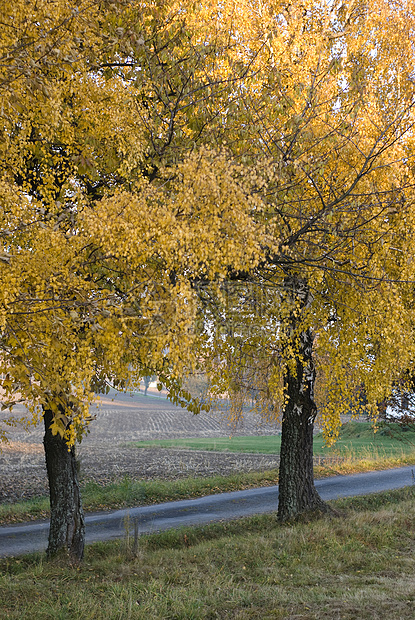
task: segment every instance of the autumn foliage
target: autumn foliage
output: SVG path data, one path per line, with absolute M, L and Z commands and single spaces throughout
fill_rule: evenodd
M 328 441 L 337 437 L 341 410 L 376 412 L 376 404 L 387 396 L 402 369 L 411 368 L 413 357 L 413 236 L 414 10 L 413 1 L 299 2 L 130 2 L 126 0 L 79 0 L 75 3 L 41 0 L 30 10 L 25 0 L 5 1 L 0 10 L 1 169 L 0 340 L 3 401 L 7 409 L 19 398 L 33 413 L 33 423 L 49 411 L 51 432 L 72 446 L 88 425 L 88 402 L 109 378 L 122 386 L 154 372 L 170 387 L 172 398 L 199 407 L 181 387 L 181 377 L 201 364 L 210 377 L 211 393 L 231 395 L 236 417 L 254 390 L 259 412 L 283 419 L 287 428 L 308 427 L 302 439 L 291 431 L 288 454 L 296 454 L 298 470 L 304 449 L 312 460 L 312 428 L 317 411 L 322 416 Z M 292 504 L 288 516 L 307 508 Z M 286 470 L 295 482 L 300 473 Z

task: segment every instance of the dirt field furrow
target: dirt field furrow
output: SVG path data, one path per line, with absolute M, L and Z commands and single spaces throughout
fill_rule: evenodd
M 115 397 L 102 397 L 99 408 L 91 408 L 91 413 L 97 416 L 90 426 L 91 431 L 84 439 L 77 450 L 81 465 L 81 476 L 84 481 L 92 480 L 103 485 L 126 476 L 136 479 L 174 479 L 191 476 L 227 475 L 239 471 L 263 471 L 275 468 L 278 463 L 278 455 L 243 454 L 152 448 L 129 448 L 124 445 L 131 441 L 193 437 L 220 437 L 232 435 L 266 435 L 279 433 L 278 425 L 265 423 L 252 413 L 248 414 L 237 429 L 233 429 L 220 412 L 195 415 L 173 405 L 165 399 L 135 394 L 110 394 Z M 40 425 L 27 431 L 18 426 L 8 429 L 11 443 L 4 445 L 0 457 L 0 503 L 47 494 L 48 490 L 43 450 L 43 429 Z M 19 407 L 16 411 L 16 417 L 20 417 L 25 411 Z

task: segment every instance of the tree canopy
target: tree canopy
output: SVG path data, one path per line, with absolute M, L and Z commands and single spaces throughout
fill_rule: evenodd
M 251 190 L 256 178 L 241 163 L 228 161 L 226 155 L 207 140 L 196 143 L 188 126 L 191 113 L 197 123 L 208 122 L 204 102 L 214 88 L 224 88 L 217 77 L 206 78 L 206 58 L 217 53 L 216 44 L 201 53 L 202 43 L 194 40 L 200 35 L 184 29 L 178 8 L 124 3 L 84 2 L 75 11 L 58 2 L 59 11 L 51 11 L 51 2 L 39 3 L 38 14 L 27 16 L 24 3 L 9 14 L 4 7 L 4 69 L 3 88 L 8 105 L 3 108 L 2 207 L 2 236 L 4 244 L 1 265 L 2 360 L 4 400 L 11 406 L 16 393 L 36 411 L 36 405 L 54 407 L 53 432 L 65 433 L 71 444 L 88 416 L 88 399 L 95 385 L 109 376 L 123 382 L 152 368 L 166 381 L 191 364 L 195 297 L 191 284 L 194 277 L 224 278 L 230 266 L 235 270 L 246 269 L 259 253 L 255 224 L 249 214 L 260 204 Z M 58 407 L 59 400 L 69 389 L 74 416 Z
M 413 25 L 408 3 L 399 7 L 381 3 L 320 4 L 314 3 L 285 6 L 268 2 L 266 12 L 249 12 L 249 18 L 234 21 L 239 25 L 248 23 L 250 40 L 258 41 L 258 49 L 248 49 L 252 56 L 252 75 L 240 90 L 239 104 L 243 109 L 245 139 L 231 148 L 235 155 L 254 162 L 263 184 L 259 190 L 264 206 L 257 219 L 263 232 L 261 261 L 251 272 L 224 291 L 225 304 L 216 301 L 219 326 L 229 310 L 234 325 L 230 339 L 231 350 L 241 354 L 231 356 L 230 376 L 241 371 L 241 364 L 246 359 L 246 373 L 252 374 L 249 384 L 261 385 L 268 401 L 277 395 L 281 405 L 281 370 L 297 352 L 283 326 L 293 320 L 292 310 L 298 305 L 297 330 L 313 327 L 320 386 L 318 401 L 328 435 L 336 436 L 341 406 L 353 411 L 353 392 L 361 403 L 358 387 L 366 384 L 366 400 L 374 406 L 391 387 L 399 370 L 395 360 L 399 359 L 403 369 L 413 360 L 412 314 L 413 276 L 413 125 L 414 119 L 413 48 Z M 309 302 L 296 301 L 293 281 L 308 289 Z M 227 329 L 218 329 L 218 341 L 210 340 L 212 354 L 224 344 Z M 217 392 L 224 392 L 226 380 L 221 367 Z
M 410 368 L 414 358 L 413 299 L 414 6 L 411 0 L 392 3 L 382 0 L 348 2 L 284 1 L 133 2 L 118 0 L 40 1 L 29 11 L 25 0 L 17 0 L 0 8 L 0 90 L 1 94 L 0 188 L 2 252 L 0 256 L 0 348 L 3 400 L 11 408 L 17 397 L 31 406 L 35 422 L 47 410 L 48 430 L 72 444 L 88 423 L 88 400 L 107 377 L 122 383 L 155 372 L 170 386 L 172 398 L 190 400 L 180 388 L 180 376 L 199 361 L 209 371 L 212 392 L 229 393 L 240 404 L 254 385 L 261 410 L 281 416 L 288 433 L 284 455 L 297 461 L 297 469 L 284 465 L 279 480 L 290 478 L 299 502 L 284 502 L 288 518 L 313 504 L 299 481 L 303 461 L 308 460 L 307 483 L 312 490 L 312 426 L 319 406 L 328 438 L 336 438 L 341 408 L 372 408 L 390 391 L 401 367 Z
M 241 415 L 243 402 L 255 391 L 259 411 L 282 420 L 279 513 L 283 520 L 322 506 L 313 485 L 312 434 L 315 416 L 320 413 L 328 442 L 337 438 L 341 412 L 377 414 L 377 404 L 389 393 L 403 369 L 411 368 L 414 360 L 413 315 L 413 169 L 414 82 L 413 77 L 413 12 L 411 3 L 391 4 L 383 1 L 347 3 L 247 3 L 232 5 L 233 40 L 241 43 L 238 59 L 252 70 L 238 85 L 238 97 L 227 127 L 236 140 L 227 142 L 232 155 L 255 167 L 259 181 L 256 189 L 263 202 L 263 209 L 252 217 L 261 224 L 261 261 L 245 274 L 235 274 L 234 283 L 217 294 L 206 285 L 200 312 L 207 314 L 204 360 L 210 374 L 212 393 L 233 394 L 233 417 Z

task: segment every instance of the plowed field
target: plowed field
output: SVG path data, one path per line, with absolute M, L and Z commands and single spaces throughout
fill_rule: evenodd
M 252 413 L 246 415 L 241 425 L 236 429 L 232 428 L 220 412 L 203 412 L 196 416 L 183 409 L 176 407 L 163 397 L 112 393 L 102 398 L 99 408 L 90 411 L 97 416 L 91 424 L 91 431 L 78 448 L 83 480 L 93 480 L 100 483 L 105 483 L 128 476 L 137 479 L 163 478 L 168 479 L 190 476 L 210 476 L 216 474 L 224 475 L 237 471 L 265 470 L 275 468 L 278 463 L 278 456 L 251 454 L 232 454 L 220 452 L 196 451 L 152 448 L 140 449 L 126 447 L 126 442 L 154 439 L 164 439 L 186 437 L 219 437 L 234 434 L 244 435 L 277 433 L 279 426 L 265 423 Z M 9 430 L 10 444 L 4 446 L 0 458 L 0 502 L 32 497 L 47 493 L 47 483 L 42 441 L 43 435 L 43 426 L 31 427 L 28 432 L 17 426 Z M 24 413 L 23 409 L 16 409 L 16 417 Z

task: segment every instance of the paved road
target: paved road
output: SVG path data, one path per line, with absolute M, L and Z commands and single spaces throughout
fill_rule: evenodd
M 211 522 L 236 518 L 255 514 L 271 512 L 277 510 L 278 486 L 219 494 L 191 500 L 178 501 L 143 507 L 125 509 L 107 513 L 88 514 L 86 518 L 86 539 L 87 543 L 124 537 L 126 532 L 126 522 L 127 516 L 131 525 L 137 520 L 139 534 L 148 533 L 185 526 L 201 525 Z M 415 465 L 402 468 L 344 476 L 337 476 L 315 481 L 317 488 L 324 501 L 343 497 L 360 495 L 405 487 L 414 484 Z M 35 523 L 0 527 L 0 557 L 15 556 L 46 549 L 49 525 L 48 521 Z

